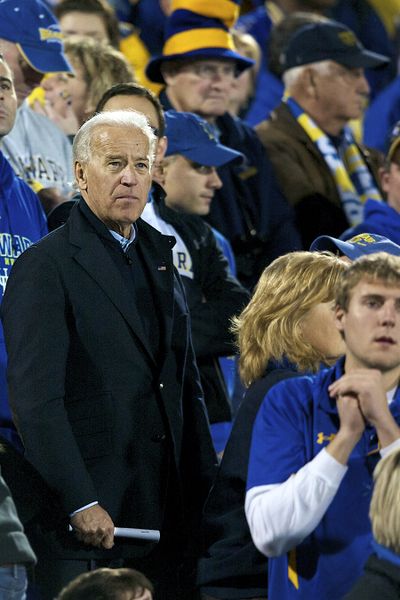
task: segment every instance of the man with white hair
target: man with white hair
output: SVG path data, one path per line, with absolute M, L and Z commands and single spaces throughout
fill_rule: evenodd
M 325 21 L 304 26 L 294 34 L 281 58 L 284 69 L 285 96 L 281 104 L 268 119 L 257 126 L 256 131 L 267 151 L 282 189 L 288 200 L 295 208 L 297 225 L 303 238 L 303 242 L 307 248 L 314 238 L 324 234 L 338 237 L 348 227 L 361 221 L 363 204 L 367 199 L 382 200 L 376 169 L 369 153 L 357 144 L 348 125 L 349 121 L 361 117 L 369 92 L 369 87 L 364 75 L 364 68 L 377 68 L 388 62 L 384 56 L 366 50 L 351 30 L 336 21 Z
M 143 114 L 117 110 L 96 115 L 82 126 L 74 139 L 75 178 L 82 197 L 71 212 L 68 222 L 39 243 L 15 263 L 6 291 L 2 313 L 9 359 L 8 377 L 10 400 L 25 447 L 26 456 L 57 495 L 62 506 L 55 529 L 31 532 L 40 559 L 36 575 L 44 598 L 53 598 L 62 587 L 79 574 L 100 566 L 134 566 L 147 574 L 156 585 L 156 599 L 193 598 L 187 590 L 181 591 L 178 575 L 189 542 L 194 546 L 196 526 L 213 477 L 215 460 L 190 339 L 188 311 L 179 278 L 174 270 L 171 250 L 175 239 L 161 234 L 139 218 L 146 203 L 151 184 L 156 138 Z M 160 545 L 114 542 L 114 527 L 161 530 Z M 68 533 L 68 520 L 75 532 Z

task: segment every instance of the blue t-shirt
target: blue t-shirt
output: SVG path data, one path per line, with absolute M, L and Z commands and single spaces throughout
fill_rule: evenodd
M 339 600 L 348 592 L 356 580 L 362 573 L 363 566 L 371 552 L 371 527 L 368 515 L 373 483 L 372 473 L 380 457 L 375 429 L 368 426 L 349 458 L 347 471 L 333 500 L 318 526 L 303 542 L 286 554 L 269 559 L 269 600 Z M 282 483 L 317 455 L 334 437 L 340 425 L 335 401 L 329 397 L 327 387 L 343 375 L 343 358 L 333 367 L 322 371 L 314 376 L 305 376 L 281 382 L 272 388 L 266 396 L 261 406 L 254 425 L 247 484 L 247 489 L 263 485 Z M 400 424 L 400 393 L 398 389 L 390 406 L 394 418 Z
M 47 225 L 45 216 L 38 198 L 28 185 L 18 177 L 15 174 L 8 162 L 0 150 L 0 301 L 3 296 L 12 265 L 21 253 L 33 243 L 37 241 L 47 233 Z M 17 448 L 21 445 L 14 427 L 8 403 L 6 376 L 6 369 L 7 361 L 3 329 L 0 321 L 0 434 L 12 442 Z

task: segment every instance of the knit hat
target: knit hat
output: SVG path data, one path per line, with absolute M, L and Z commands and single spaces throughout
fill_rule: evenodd
M 171 13 L 167 20 L 166 26 L 165 41 L 162 54 L 150 60 L 146 68 L 146 75 L 152 81 L 159 83 L 165 83 L 161 70 L 161 66 L 164 62 L 178 60 L 217 59 L 234 61 L 238 73 L 252 66 L 254 61 L 236 52 L 230 30 L 238 17 L 240 0 L 173 0 Z

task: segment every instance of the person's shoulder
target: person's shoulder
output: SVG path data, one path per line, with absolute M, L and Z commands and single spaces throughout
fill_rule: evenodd
M 58 138 L 64 143 L 71 145 L 66 135 L 51 119 L 32 110 L 27 103 L 23 103 L 19 109 L 18 108 L 15 124 L 13 130 L 7 135 L 12 135 L 14 129 L 18 129 L 21 128 L 29 130 L 31 136 L 36 131 L 39 136 L 39 140 L 43 140 L 43 138 L 50 135 L 54 139 Z
M 68 226 L 65 224 L 55 230 L 49 233 L 31 245 L 25 252 L 33 251 L 37 254 L 41 254 L 45 255 L 47 254 L 52 257 L 56 258 L 58 249 L 65 246 L 68 240 L 67 229 Z
M 217 118 L 217 124 L 221 132 L 222 136 L 235 136 L 241 139 L 257 139 L 254 129 L 242 119 L 240 117 L 231 115 L 231 114 L 227 112 Z
M 171 247 L 175 244 L 175 240 L 173 236 L 165 235 L 141 218 L 139 218 L 136 222 L 139 234 L 142 239 L 147 239 L 152 242 Z
M 311 391 L 317 380 L 318 375 L 312 374 L 306 374 L 300 375 L 298 374 L 293 377 L 290 376 L 278 381 L 271 386 L 270 390 L 277 397 L 281 395 L 288 397 L 290 397 L 294 394 L 295 396 L 306 394 Z
M 277 383 L 272 389 L 277 395 L 285 395 L 288 399 L 293 398 L 302 398 L 306 404 L 308 403 L 334 380 L 342 375 L 343 371 L 343 357 L 336 363 L 330 367 L 322 365 L 320 369 L 315 373 L 310 373 L 297 376 Z
M 285 103 L 281 102 L 271 113 L 267 119 L 265 119 L 254 127 L 256 133 L 263 143 L 265 145 L 272 139 L 276 137 L 288 137 L 292 136 L 293 132 L 298 126 Z

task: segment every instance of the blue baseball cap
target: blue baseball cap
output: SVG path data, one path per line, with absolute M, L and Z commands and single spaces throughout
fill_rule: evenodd
M 68 72 L 73 71 L 63 53 L 63 36 L 56 20 L 44 3 L 39 0 L 0 0 L 0 38 L 15 43 L 23 56 L 33 69 L 42 73 L 59 72 Z
M 284 70 L 320 61 L 329 60 L 336 62 L 349 68 L 378 68 L 390 62 L 386 56 L 367 50 L 361 43 L 353 32 L 343 24 L 333 20 L 325 20 L 321 22 L 309 24 L 296 31 L 289 41 L 286 50 L 281 55 L 280 60 Z
M 244 158 L 243 154 L 224 145 L 219 142 L 213 129 L 208 122 L 193 113 L 170 110 L 165 112 L 166 127 L 165 132 L 168 142 L 166 156 L 170 156 L 176 154 L 180 154 L 193 161 L 202 165 L 209 166 L 219 167 L 234 160 L 239 162 L 243 162 Z
M 338 250 L 352 260 L 354 260 L 364 255 L 380 252 L 385 252 L 393 255 L 400 256 L 400 246 L 396 244 L 386 237 L 370 233 L 363 233 L 353 237 L 349 240 L 345 241 L 329 236 L 320 236 L 313 241 L 310 247 L 310 251 L 330 251 L 335 253 Z

